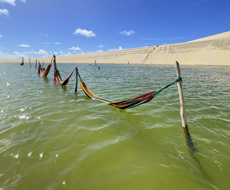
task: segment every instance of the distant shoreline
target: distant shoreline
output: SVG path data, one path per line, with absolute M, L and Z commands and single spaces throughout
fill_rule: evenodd
M 72 55 L 66 56 L 60 56 L 56 55 L 57 63 L 71 63 L 94 64 L 96 60 L 96 64 L 127 64 L 156 65 L 168 65 L 175 64 L 175 61 L 177 61 L 182 65 L 188 65 L 193 66 L 200 65 L 209 66 L 207 65 L 220 66 L 230 66 L 230 32 L 223 33 L 200 39 L 184 43 L 148 47 L 131 49 L 112 51 L 92 53 Z M 0 59 L 0 63 L 21 63 L 21 59 Z M 38 61 L 48 63 L 51 61 L 51 57 L 44 58 L 37 58 Z M 35 63 L 36 58 L 31 58 L 31 63 Z M 25 64 L 29 63 L 29 59 L 25 57 Z
M 140 64 L 136 63 L 132 64 L 118 63 L 97 63 L 97 66 L 94 67 L 100 66 L 98 65 L 131 65 L 129 66 L 134 65 L 141 65 L 148 66 L 152 65 L 159 66 L 173 66 L 171 65 L 175 66 L 175 62 L 177 61 L 175 61 L 171 64 Z M 214 67 L 212 66 L 223 67 L 229 67 L 230 65 L 230 64 L 223 65 L 219 64 L 213 65 L 215 64 L 210 65 L 204 64 L 181 64 L 179 61 L 180 65 L 185 66 L 192 66 L 190 67 L 198 66 L 202 67 L 206 66 L 207 68 L 207 66 Z M 92 63 L 64 63 L 60 62 L 56 64 L 83 64 L 87 65 L 91 64 L 91 68 L 95 66 L 93 64 L 92 66 Z M 0 59 L 0 64 L 8 63 L 11 64 L 18 64 L 20 67 L 20 63 L 22 62 L 1 62 L 1 61 Z M 26 61 L 24 66 L 29 65 L 28 61 L 27 63 Z M 32 67 L 34 67 L 33 65 L 36 63 L 32 62 Z M 49 64 L 48 62 L 44 62 L 45 64 Z

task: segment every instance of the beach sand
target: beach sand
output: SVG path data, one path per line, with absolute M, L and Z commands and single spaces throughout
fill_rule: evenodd
M 225 65 L 230 66 L 230 31 L 227 32 L 211 36 L 183 43 L 148 47 L 131 49 L 123 50 L 112 51 L 93 53 L 72 55 L 66 56 L 56 56 L 57 63 L 83 63 L 94 64 L 96 59 L 96 63 L 101 64 L 142 64 L 146 65 L 150 64 L 169 65 L 174 64 L 176 60 L 182 65 Z M 10 62 L 21 63 L 21 59 L 0 59 L 0 63 L 6 63 Z M 41 62 L 50 63 L 51 57 L 46 58 L 38 58 L 37 60 Z M 34 64 L 36 59 L 32 58 L 31 61 Z M 30 60 L 25 59 L 25 65 Z

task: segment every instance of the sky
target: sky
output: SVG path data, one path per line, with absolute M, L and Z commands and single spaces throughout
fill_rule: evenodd
M 82 54 L 146 47 L 150 46 L 181 43 L 213 35 L 225 32 L 230 31 L 230 0 L 0 0 L 0 59 L 33 58 L 47 57 L 55 54 L 56 56 Z

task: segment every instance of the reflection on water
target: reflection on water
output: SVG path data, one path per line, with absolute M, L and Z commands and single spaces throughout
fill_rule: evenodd
M 75 94 L 75 76 L 72 77 L 67 87 L 62 87 L 56 84 L 53 79 L 53 69 L 47 78 L 39 77 L 35 68 L 26 65 L 22 67 L 17 64 L 1 64 L 0 81 L 0 189 L 65 189 L 186 189 L 228 189 L 230 174 L 230 139 L 230 122 L 229 118 L 230 102 L 229 67 L 187 67 L 181 66 L 188 124 L 193 141 L 186 141 L 181 124 L 178 92 L 177 85 L 171 86 L 150 102 L 133 109 L 121 110 L 87 98 L 80 88 Z M 63 78 L 66 78 L 76 65 L 85 82 L 95 94 L 111 101 L 117 101 L 137 96 L 162 87 L 175 79 L 175 73 L 174 66 L 113 65 L 100 65 L 100 71 L 96 67 L 85 64 L 57 64 Z

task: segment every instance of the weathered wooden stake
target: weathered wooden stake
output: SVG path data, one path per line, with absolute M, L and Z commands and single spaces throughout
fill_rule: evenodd
M 23 67 L 24 63 L 24 58 L 22 56 L 22 61 L 20 65 L 22 65 Z
M 53 61 L 55 67 L 56 65 L 56 57 L 57 56 L 53 55 Z
M 37 68 L 37 60 L 36 58 L 35 69 Z
M 76 69 L 76 81 L 75 90 L 75 94 L 77 92 L 78 84 L 78 71 L 77 73 L 78 69 L 77 67 Z
M 177 83 L 178 87 L 178 90 L 180 102 L 180 113 L 182 122 L 182 126 L 184 130 L 184 134 L 185 133 L 187 138 L 190 140 L 191 140 L 191 137 L 189 131 L 186 117 L 185 104 L 183 92 L 182 85 L 182 81 L 178 81 Z M 180 67 L 178 62 L 176 61 L 175 65 L 176 69 L 176 77 L 179 78 L 181 77 L 180 71 Z
M 30 58 L 29 56 L 29 62 L 31 68 L 31 63 Z
M 57 56 L 53 55 L 53 59 L 54 67 L 54 79 L 55 81 L 56 68 L 56 57 Z

